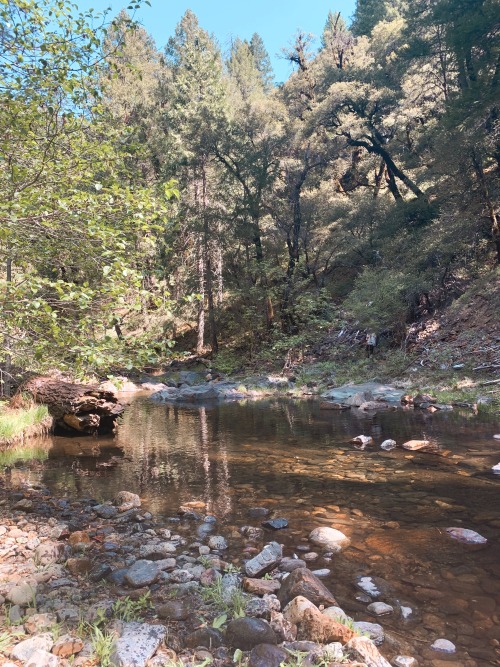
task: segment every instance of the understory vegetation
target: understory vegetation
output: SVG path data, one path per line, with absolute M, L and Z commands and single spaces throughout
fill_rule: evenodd
M 370 360 L 361 359 L 355 337 L 352 349 L 335 345 L 348 334 L 375 330 L 382 342 L 378 358 L 385 365 L 372 374 L 402 375 L 412 369 L 410 324 L 431 318 L 477 282 L 485 292 L 497 281 L 500 258 L 499 188 L 500 156 L 500 37 L 497 0 L 358 0 L 352 24 L 331 8 L 317 49 L 311 35 L 298 32 L 282 53 L 295 67 L 288 80 L 276 85 L 265 45 L 257 33 L 249 40 L 234 39 L 225 52 L 189 10 L 160 48 L 133 17 L 140 0 L 114 18 L 78 10 L 66 0 L 6 0 L 0 4 L 0 296 L 1 382 L 4 395 L 24 370 L 43 372 L 55 367 L 81 378 L 147 368 L 189 351 L 212 355 L 220 369 L 235 373 L 244 365 L 282 369 L 301 367 L 305 357 L 323 359 L 314 349 L 329 339 L 329 357 L 339 380 L 367 379 L 371 372 Z

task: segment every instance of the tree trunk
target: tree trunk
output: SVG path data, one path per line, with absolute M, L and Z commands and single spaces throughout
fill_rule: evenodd
M 199 286 L 198 289 L 200 297 L 198 305 L 198 310 L 197 327 L 198 331 L 197 340 L 196 352 L 199 356 L 203 353 L 204 347 L 205 312 L 204 298 L 205 296 L 205 275 L 204 256 L 201 237 L 198 240 L 198 259 L 197 263 L 198 275 L 198 282 Z
M 114 429 L 116 419 L 124 409 L 113 392 L 99 390 L 97 385 L 83 385 L 65 382 L 49 377 L 39 376 L 29 380 L 21 386 L 20 393 L 29 393 L 35 402 L 47 405 L 50 413 L 54 418 L 57 426 L 67 431 L 75 431 L 81 434 L 109 433 Z
M 496 261 L 500 266 L 500 223 L 495 206 L 490 194 L 483 167 L 481 158 L 474 148 L 471 155 L 474 168 L 483 196 L 485 204 L 488 210 L 491 226 L 491 233 L 496 252 Z
M 12 366 L 11 343 L 11 339 L 8 333 L 9 327 L 7 319 L 8 315 L 6 317 L 6 328 L 7 332 L 4 336 L 5 357 L 5 361 L 3 377 L 3 395 L 8 398 L 11 396 L 12 378 Z M 12 280 L 12 260 L 9 256 L 7 259 L 6 270 L 7 294 L 8 294 Z

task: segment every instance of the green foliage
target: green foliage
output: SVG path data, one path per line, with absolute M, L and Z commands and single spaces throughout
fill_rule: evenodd
M 111 664 L 111 657 L 113 653 L 115 642 L 115 636 L 111 633 L 102 630 L 97 626 L 93 626 L 91 633 L 91 640 L 92 648 L 101 667 L 109 667 Z
M 143 612 L 152 607 L 150 591 L 148 591 L 137 600 L 132 600 L 127 596 L 124 598 L 117 599 L 113 605 L 112 612 L 114 617 L 118 619 L 126 622 L 140 620 Z
M 37 405 L 26 409 L 21 408 L 17 409 L 10 409 L 0 408 L 0 440 L 4 439 L 7 440 L 15 438 L 23 433 L 25 429 L 42 423 L 49 415 L 47 407 L 43 405 Z

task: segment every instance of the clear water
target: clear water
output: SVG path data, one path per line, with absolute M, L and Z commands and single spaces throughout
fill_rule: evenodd
M 186 408 L 154 404 L 149 398 L 136 398 L 128 408 L 115 438 L 50 438 L 45 441 L 46 460 L 17 463 L 12 476 L 46 484 L 53 493 L 110 499 L 122 488 L 140 494 L 145 507 L 160 517 L 174 516 L 180 504 L 197 499 L 206 503 L 205 512 L 217 515 L 220 531 L 230 539 L 230 559 L 241 564 L 244 544 L 236 529 L 243 524 L 259 525 L 260 520 L 248 518 L 248 507 L 267 506 L 275 516 L 288 518 L 289 528 L 266 536 L 284 543 L 287 556 L 306 544 L 309 531 L 322 524 L 335 527 L 351 536 L 351 547 L 326 562 L 321 556 L 309 565 L 313 569 L 328 567 L 332 573 L 325 581 L 343 608 L 357 620 L 377 621 L 360 601 L 353 581 L 358 575 L 382 576 L 392 589 L 385 599 L 396 600 L 415 611 L 416 620 L 406 621 L 397 613 L 377 619 L 389 635 L 381 651 L 389 657 L 399 653 L 417 656 L 420 665 L 439 666 L 441 660 L 468 667 L 500 664 L 500 478 L 491 474 L 491 467 L 500 461 L 500 443 L 491 437 L 500 431 L 499 421 L 466 413 L 383 412 L 373 416 L 352 412 L 321 411 L 316 402 L 290 402 L 275 400 Z M 378 446 L 386 437 L 401 442 L 422 436 L 436 438 L 440 445 L 439 455 L 408 452 L 400 449 L 385 453 Z M 463 544 L 449 538 L 443 529 L 452 526 L 474 529 L 489 540 L 485 548 Z M 430 650 L 430 644 L 440 636 L 456 643 L 458 652 L 451 657 Z M 359 434 L 372 435 L 377 445 L 364 451 L 356 450 L 348 441 Z

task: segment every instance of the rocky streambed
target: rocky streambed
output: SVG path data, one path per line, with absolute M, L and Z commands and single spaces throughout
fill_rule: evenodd
M 327 527 L 316 528 L 295 552 L 284 553 L 277 529 L 287 525 L 268 519 L 267 507 L 248 508 L 248 517 L 265 525 L 240 525 L 241 549 L 238 567 L 226 559 L 228 543 L 223 531 L 212 531 L 218 517 L 204 514 L 204 502 L 191 501 L 163 522 L 142 508 L 138 495 L 120 491 L 113 503 L 100 504 L 91 498 L 74 500 L 52 497 L 47 489 L 3 489 L 1 502 L 0 591 L 4 622 L 0 642 L 3 665 L 14 664 L 26 667 L 81 667 L 96 664 L 124 667 L 158 667 L 171 664 L 247 664 L 251 667 L 278 667 L 282 665 L 345 665 L 375 667 L 411 667 L 417 664 L 403 637 L 386 643 L 382 623 L 355 622 L 339 606 L 334 594 L 320 580 L 330 568 L 309 568 L 321 553 L 325 565 L 351 541 L 340 531 Z M 411 609 L 386 603 L 384 582 L 361 576 L 357 586 L 377 617 L 388 613 L 411 614 Z M 443 637 L 429 649 L 444 657 L 454 655 L 454 646 Z

